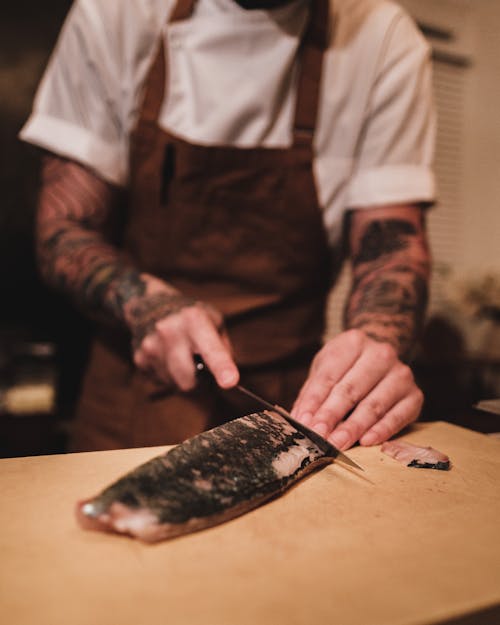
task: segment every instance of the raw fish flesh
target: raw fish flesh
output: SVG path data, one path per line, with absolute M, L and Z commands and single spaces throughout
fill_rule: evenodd
M 323 451 L 304 434 L 296 429 L 277 413 L 266 411 L 245 416 L 198 435 L 133 470 L 92 498 L 77 504 L 77 519 L 83 528 L 127 534 L 147 542 L 154 542 L 210 527 L 245 513 L 282 492 L 312 470 L 331 462 L 333 458 Z
M 381 448 L 383 452 L 409 467 L 420 468 L 425 468 L 443 470 L 448 470 L 450 467 L 450 459 L 443 453 L 430 447 L 421 447 L 402 441 L 395 440 L 384 443 Z

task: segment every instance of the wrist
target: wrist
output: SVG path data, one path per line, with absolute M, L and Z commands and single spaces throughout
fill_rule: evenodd
M 404 360 L 408 360 L 412 352 L 415 342 L 415 335 L 414 328 L 409 327 L 406 320 L 378 320 L 365 318 L 351 322 L 348 327 L 350 329 L 357 329 L 361 331 L 370 339 L 380 343 L 387 343 L 393 347 L 400 359 Z
M 132 336 L 132 345 L 133 351 L 137 350 L 146 336 L 154 332 L 159 321 L 179 312 L 185 308 L 195 305 L 197 300 L 186 296 L 171 286 L 157 279 L 153 278 L 147 285 L 143 293 L 132 297 L 125 306 L 125 320 Z

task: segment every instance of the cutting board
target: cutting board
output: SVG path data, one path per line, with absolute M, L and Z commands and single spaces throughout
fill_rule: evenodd
M 0 460 L 0 622 L 11 625 L 304 625 L 323 623 L 342 625 L 428 625 L 442 623 L 477 625 L 500 624 L 500 441 L 445 423 L 415 425 L 403 438 L 417 444 L 434 446 L 449 455 L 454 465 L 449 472 L 406 468 L 380 452 L 380 448 L 354 448 L 348 454 L 366 469 L 363 475 L 336 462 L 312 475 L 278 499 L 223 525 L 157 545 L 144 545 L 130 538 L 80 530 L 74 519 L 75 501 L 94 494 L 121 474 L 165 450 L 150 448 Z

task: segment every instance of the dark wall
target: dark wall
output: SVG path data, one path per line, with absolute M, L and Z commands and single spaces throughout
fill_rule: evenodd
M 37 150 L 20 142 L 16 136 L 29 114 L 34 94 L 63 20 L 71 4 L 70 0 L 44 0 L 40 2 L 24 0 L 3 3 L 0 22 L 0 179 L 1 191 L 0 218 L 0 323 L 3 333 L 16 327 L 29 328 L 34 335 L 50 332 L 51 318 L 54 304 L 52 295 L 39 283 L 34 264 L 32 238 L 34 212 L 38 182 L 39 154 Z
M 38 150 L 18 140 L 19 131 L 29 115 L 34 95 L 65 16 L 71 5 L 71 0 L 9 0 L 0 7 L 0 185 L 1 189 L 0 214 L 0 389 L 10 384 L 15 374 L 15 354 L 33 342 L 45 341 L 54 346 L 58 378 L 58 420 L 70 416 L 76 395 L 88 341 L 88 326 L 69 302 L 43 285 L 37 274 L 33 248 L 33 230 L 41 154 Z M 35 439 L 29 448 L 21 443 L 12 443 L 12 453 L 44 452 L 51 451 L 41 436 L 39 445 Z M 22 441 L 33 437 L 28 430 L 28 419 L 12 421 L 19 432 L 14 435 Z M 11 434 L 9 421 L 4 418 L 0 424 L 0 456 L 5 441 Z M 46 428 L 44 424 L 39 427 L 45 435 Z

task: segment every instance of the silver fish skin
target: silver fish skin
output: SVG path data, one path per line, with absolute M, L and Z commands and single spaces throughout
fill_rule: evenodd
M 141 465 L 112 484 L 95 497 L 79 502 L 76 511 L 77 519 L 82 528 L 126 534 L 147 542 L 155 542 L 211 527 L 245 513 L 281 493 L 308 473 L 333 461 L 308 438 L 275 412 L 267 411 L 244 416 L 196 436 Z

